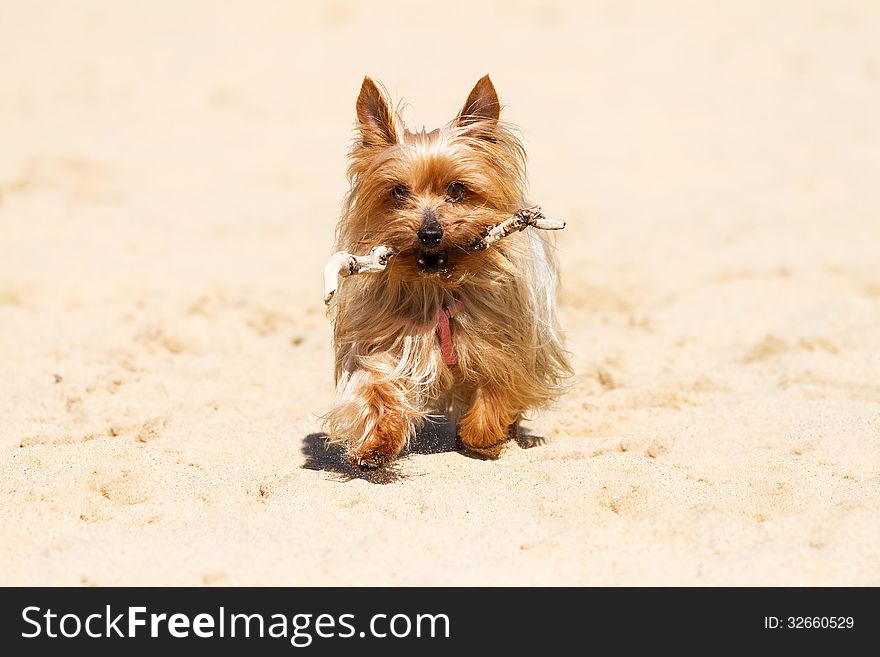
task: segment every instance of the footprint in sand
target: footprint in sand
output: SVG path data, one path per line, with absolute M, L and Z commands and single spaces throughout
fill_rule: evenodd
M 111 168 L 106 163 L 75 157 L 34 158 L 24 163 L 17 177 L 0 185 L 0 190 L 5 198 L 39 191 L 55 191 L 65 195 L 69 201 L 93 204 L 119 203 L 122 198 L 122 193 L 114 182 Z
M 155 440 L 161 437 L 163 431 L 167 425 L 168 421 L 167 417 L 161 416 L 150 419 L 143 423 L 136 437 L 137 441 L 143 443 L 147 443 Z
M 612 485 L 602 486 L 597 495 L 599 505 L 617 515 L 635 515 L 643 509 L 648 496 L 642 485 L 621 482 Z
M 143 477 L 132 470 L 123 470 L 117 473 L 95 470 L 92 474 L 89 489 L 98 494 L 103 498 L 113 503 L 127 506 L 143 503 L 151 498 L 147 487 L 144 482 Z
M 753 346 L 743 358 L 743 362 L 747 364 L 769 360 L 784 353 L 795 350 L 810 352 L 823 352 L 834 355 L 839 353 L 838 347 L 826 338 L 801 338 L 798 342 L 791 345 L 774 335 L 767 335 L 763 340 Z

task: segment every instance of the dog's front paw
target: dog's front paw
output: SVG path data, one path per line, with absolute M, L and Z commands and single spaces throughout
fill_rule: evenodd
M 485 447 L 479 447 L 467 444 L 459 436 L 457 442 L 462 453 L 470 457 L 482 460 L 496 460 L 500 457 L 501 453 L 505 446 L 505 440 Z
M 352 465 L 366 471 L 375 470 L 383 466 L 391 460 L 391 457 L 376 450 L 365 450 L 361 449 L 352 453 L 349 458 Z
M 375 470 L 384 466 L 393 460 L 401 450 L 406 442 L 402 425 L 390 422 L 385 422 L 376 429 L 374 433 L 370 436 L 359 446 L 349 452 L 350 463 L 363 470 Z

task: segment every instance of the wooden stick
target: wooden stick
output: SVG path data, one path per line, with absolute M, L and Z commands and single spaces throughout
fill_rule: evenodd
M 372 249 L 368 255 L 362 256 L 355 256 L 344 251 L 337 252 L 331 256 L 324 268 L 324 303 L 329 304 L 338 287 L 337 277 L 344 277 L 364 273 L 372 273 L 384 271 L 388 261 L 393 255 L 392 250 L 385 246 L 377 246 Z
M 542 212 L 540 206 L 533 206 L 518 211 L 511 217 L 488 231 L 486 235 L 473 243 L 474 250 L 483 250 L 490 247 L 500 240 L 515 232 L 522 231 L 529 227 L 533 227 L 544 230 L 560 230 L 566 227 L 566 222 L 546 218 Z
M 393 249 L 385 246 L 377 246 L 372 249 L 368 255 L 356 256 L 344 251 L 337 252 L 331 256 L 324 268 L 324 303 L 329 304 L 338 288 L 338 277 L 346 277 L 359 274 L 381 272 L 385 270 L 389 259 L 394 255 Z M 477 239 L 471 246 L 477 252 L 491 247 L 500 240 L 515 232 L 531 227 L 543 230 L 559 230 L 565 228 L 566 222 L 546 218 L 538 205 L 518 210 L 514 215 L 491 229 L 482 237 Z

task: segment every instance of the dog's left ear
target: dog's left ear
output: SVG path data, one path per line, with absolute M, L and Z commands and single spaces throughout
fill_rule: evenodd
M 455 122 L 456 126 L 467 126 L 474 123 L 487 121 L 494 125 L 500 117 L 500 105 L 496 90 L 488 75 L 486 75 L 479 79 L 469 95 Z

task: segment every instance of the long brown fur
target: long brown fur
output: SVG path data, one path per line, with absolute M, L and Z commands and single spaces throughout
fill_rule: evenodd
M 379 467 L 395 457 L 432 413 L 459 418 L 459 438 L 465 447 L 479 450 L 494 447 L 511 436 L 522 414 L 557 397 L 571 369 L 555 314 L 557 269 L 550 238 L 541 231 L 528 230 L 508 237 L 495 248 L 477 252 L 469 247 L 475 239 L 525 205 L 525 152 L 512 127 L 499 119 L 500 105 L 492 82 L 485 76 L 475 86 L 458 116 L 444 128 L 427 133 L 407 130 L 382 89 L 366 77 L 357 102 L 358 134 L 350 152 L 349 191 L 337 229 L 336 249 L 361 254 L 380 244 L 396 251 L 384 274 L 344 278 L 331 307 L 337 388 L 336 404 L 324 417 L 330 440 L 346 443 L 351 461 L 362 468 Z M 416 264 L 422 247 L 416 233 L 426 220 L 435 221 L 443 228 L 442 245 L 449 259 L 443 271 L 428 274 Z M 438 316 L 444 306 L 448 307 L 457 365 L 448 365 L 442 358 L 437 334 Z M 448 195 L 452 181 L 464 186 L 460 200 Z

